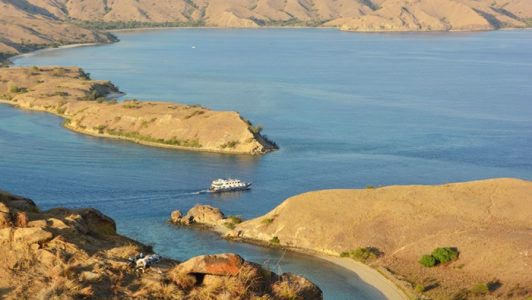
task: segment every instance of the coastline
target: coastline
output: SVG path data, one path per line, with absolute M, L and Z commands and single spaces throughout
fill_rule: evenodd
M 395 281 L 391 274 L 387 275 L 379 270 L 368 265 L 354 260 L 350 258 L 336 256 L 326 253 L 304 248 L 285 246 L 273 246 L 269 243 L 265 241 L 242 237 L 233 237 L 228 235 L 231 230 L 220 224 L 209 224 L 179 225 L 175 225 L 170 220 L 170 225 L 177 226 L 195 227 L 200 230 L 207 230 L 216 233 L 221 237 L 228 240 L 255 245 L 268 248 L 275 248 L 282 249 L 296 253 L 307 255 L 330 262 L 347 270 L 355 274 L 364 282 L 373 287 L 386 297 L 386 299 L 398 299 L 405 300 L 412 299 L 412 295 Z
M 505 27 L 493 29 L 477 30 L 414 30 L 398 31 L 392 30 L 374 31 L 352 30 L 345 30 L 340 27 L 330 26 L 269 26 L 247 27 L 231 27 L 209 26 L 178 26 L 174 27 L 147 27 L 133 28 L 115 29 L 103 30 L 104 32 L 113 33 L 141 32 L 148 31 L 173 30 L 209 29 L 232 30 L 245 30 L 262 29 L 266 30 L 271 29 L 311 29 L 334 30 L 351 33 L 372 34 L 370 33 L 381 34 L 390 33 L 390 34 L 413 33 L 461 33 L 470 33 L 498 31 L 527 31 L 532 30 L 532 27 Z M 41 51 L 51 51 L 57 49 L 62 49 L 111 44 L 119 42 L 121 41 L 115 36 L 116 40 L 111 42 L 91 43 L 78 43 L 59 46 L 60 47 L 45 46 L 22 53 L 12 54 L 13 55 L 6 54 L 2 60 L 0 60 L 0 66 L 4 65 L 8 66 L 14 63 L 15 60 L 21 57 L 32 55 Z

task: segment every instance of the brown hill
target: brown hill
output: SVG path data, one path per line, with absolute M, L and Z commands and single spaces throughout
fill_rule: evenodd
M 80 68 L 72 67 L 68 68 L 52 67 L 45 68 L 28 67 L 24 68 L 0 68 L 0 98 L 3 102 L 25 109 L 44 111 L 66 118 L 64 125 L 68 128 L 83 133 L 98 136 L 124 139 L 147 145 L 170 148 L 216 152 L 250 154 L 262 154 L 275 149 L 275 145 L 261 136 L 259 127 L 255 127 L 235 112 L 212 111 L 197 105 L 186 105 L 167 102 L 142 102 L 134 100 L 119 102 L 105 98 L 113 93 L 119 92 L 117 88 L 107 81 L 90 80 Z
M 100 29 L 154 26 L 186 26 L 255 27 L 267 25 L 294 26 L 330 26 L 352 31 L 406 31 L 491 30 L 501 28 L 516 28 L 529 26 L 532 22 L 532 2 L 527 0 L 329 0 L 237 0 L 36 0 L 0 0 L 0 52 L 4 56 L 46 46 L 77 43 L 104 42 L 113 41 L 113 37 L 102 32 L 81 28 L 75 25 L 83 21 L 82 25 L 86 27 Z M 142 23 L 124 23 L 133 21 Z
M 62 208 L 42 211 L 31 200 L 0 191 L 0 298 L 5 299 L 202 299 L 298 299 L 302 298 L 316 300 L 323 299 L 321 290 L 305 278 L 287 273 L 280 276 L 264 269 L 260 265 L 246 261 L 236 254 L 225 254 L 198 256 L 182 263 L 169 259 L 157 257 L 147 266 L 141 263 L 132 264 L 128 259 L 142 253 L 151 253 L 152 248 L 118 234 L 113 220 L 94 209 L 83 209 L 71 210 Z
M 489 288 L 492 297 L 504 299 L 524 299 L 532 294 L 532 182 L 515 179 L 494 179 L 433 186 L 391 186 L 372 189 L 346 190 L 328 190 L 305 193 L 288 199 L 266 215 L 240 224 L 227 235 L 335 255 L 360 248 L 373 249 L 374 253 L 383 255 L 371 263 L 378 268 L 385 268 L 415 286 L 420 283 L 431 288 L 424 294 L 431 298 L 472 297 L 476 289 Z M 449 264 L 428 268 L 418 262 L 423 255 L 429 254 L 437 247 L 456 247 L 459 252 L 458 260 Z

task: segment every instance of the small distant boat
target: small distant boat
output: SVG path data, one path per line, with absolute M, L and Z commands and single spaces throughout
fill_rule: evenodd
M 211 186 L 209 190 L 211 192 L 225 192 L 242 191 L 250 189 L 251 183 L 242 181 L 237 179 L 233 179 L 229 178 L 230 179 L 217 179 L 213 181 L 212 180 Z

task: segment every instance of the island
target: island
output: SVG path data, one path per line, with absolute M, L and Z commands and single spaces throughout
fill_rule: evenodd
M 351 269 L 377 287 L 389 298 L 401 297 L 397 291 L 390 290 L 386 281 L 390 280 L 410 298 L 445 299 L 491 298 L 502 299 L 528 299 L 532 294 L 532 274 L 529 269 L 532 264 L 532 181 L 507 178 L 501 178 L 449 184 L 372 187 L 358 189 L 314 191 L 294 196 L 286 200 L 267 214 L 245 222 L 236 216 L 226 216 L 217 209 L 209 206 L 196 206 L 183 216 L 180 211 L 174 211 L 171 216 L 171 222 L 181 225 L 200 224 L 218 232 L 227 238 L 274 247 L 281 247 L 316 255 Z M 372 274 L 369 266 L 382 276 Z
M 48 112 L 64 118 L 64 126 L 76 132 L 95 136 L 127 140 L 141 144 L 166 148 L 236 154 L 246 154 L 257 155 L 269 152 L 278 148 L 276 144 L 261 134 L 262 127 L 254 125 L 245 119 L 237 112 L 213 111 L 199 105 L 188 105 L 169 102 L 158 102 L 131 100 L 118 101 L 112 97 L 119 94 L 119 90 L 110 81 L 93 80 L 79 67 L 14 67 L 12 68 L 0 68 L 0 102 L 10 104 L 23 109 Z
M 32 200 L 0 190 L 0 250 L 2 254 L 0 269 L 0 295 L 9 299 L 27 299 L 31 298 L 48 299 L 80 299 L 84 298 L 99 299 L 214 299 L 302 299 L 319 300 L 323 298 L 321 289 L 305 278 L 291 273 L 277 274 L 267 270 L 260 265 L 246 260 L 234 253 L 227 253 L 199 256 L 180 262 L 154 254 L 152 248 L 117 233 L 115 221 L 94 208 L 73 209 L 59 208 L 41 211 Z M 142 256 L 149 259 L 138 259 Z

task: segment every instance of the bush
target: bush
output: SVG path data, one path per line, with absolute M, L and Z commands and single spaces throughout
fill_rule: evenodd
M 250 128 L 251 132 L 255 134 L 259 134 L 261 133 L 263 129 L 262 126 L 258 125 L 256 126 L 251 126 Z
M 431 255 L 423 255 L 419 261 L 419 263 L 426 267 L 434 267 L 439 262 Z
M 425 286 L 423 284 L 419 283 L 417 285 L 416 283 L 415 290 L 415 291 L 419 293 L 423 293 L 425 290 Z
M 453 261 L 457 259 L 459 254 L 458 250 L 456 248 L 448 247 L 440 247 L 442 248 L 437 248 L 432 251 L 431 255 L 423 255 L 420 260 L 419 263 L 426 267 L 432 267 L 436 265 L 443 264 Z
M 226 228 L 233 230 L 231 229 L 235 229 L 235 227 L 236 227 L 234 223 L 229 222 L 225 222 L 223 223 L 225 227 L 228 227 Z
M 236 224 L 240 224 L 242 221 L 243 220 L 239 217 L 237 216 L 230 216 L 226 218 L 232 222 L 230 223 Z
M 271 244 L 275 244 L 276 245 L 280 244 L 280 240 L 277 236 L 273 236 L 273 237 L 270 241 Z
M 474 294 L 477 295 L 484 295 L 488 293 L 489 291 L 489 290 L 488 286 L 484 283 L 479 283 L 475 285 L 469 290 Z
M 453 261 L 457 259 L 459 254 L 458 250 L 455 248 L 445 247 L 443 248 L 438 248 L 434 249 L 431 255 L 440 263 L 443 264 Z
M 367 262 L 375 259 L 382 255 L 382 252 L 377 249 L 378 248 L 372 247 L 360 247 L 355 249 L 348 252 L 343 252 L 339 255 L 342 257 L 349 257 L 355 260 L 363 262 Z
M 275 218 L 264 218 L 266 219 L 262 219 L 261 222 L 263 224 L 268 225 L 272 223 L 273 223 L 274 219 Z
M 13 93 L 26 93 L 28 91 L 27 88 L 15 86 L 11 86 L 10 88 L 10 92 Z

